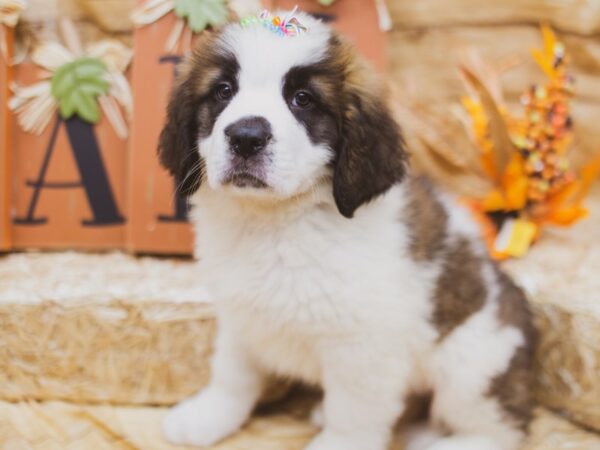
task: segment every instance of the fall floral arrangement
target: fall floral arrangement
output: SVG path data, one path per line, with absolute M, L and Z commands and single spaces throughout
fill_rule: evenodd
M 564 47 L 549 27 L 543 26 L 543 48 L 533 50 L 533 57 L 547 78 L 546 84 L 534 84 L 524 92 L 520 101 L 524 111 L 523 117 L 512 117 L 501 102 L 491 94 L 484 80 L 466 66 L 460 70 L 470 93 L 462 102 L 470 118 L 472 136 L 480 150 L 481 166 L 485 176 L 492 182 L 485 196 L 465 200 L 483 225 L 491 254 L 498 259 L 523 256 L 538 237 L 543 226 L 548 225 L 569 226 L 588 214 L 582 203 L 600 169 L 600 157 L 589 163 L 578 172 L 573 169 L 570 158 L 573 139 L 573 120 L 571 114 L 571 101 L 574 95 L 574 78 L 569 72 L 569 59 Z

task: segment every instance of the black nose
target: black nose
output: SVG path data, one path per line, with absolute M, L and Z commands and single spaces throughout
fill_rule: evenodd
M 226 127 L 224 132 L 229 141 L 230 149 L 235 153 L 246 159 L 251 157 L 263 150 L 271 138 L 271 128 L 269 123 L 264 117 L 246 117 Z

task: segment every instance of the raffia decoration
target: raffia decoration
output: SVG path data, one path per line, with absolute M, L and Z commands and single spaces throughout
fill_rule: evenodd
M 0 389 L 0 398 L 15 401 L 26 399 L 63 399 L 75 402 L 145 404 L 170 404 L 194 393 L 207 382 L 209 375 L 208 359 L 211 352 L 215 323 L 210 297 L 198 278 L 198 270 L 193 263 L 146 258 L 136 259 L 119 253 L 100 255 L 65 253 L 61 254 L 13 254 L 0 259 Z
M 33 62 L 45 70 L 41 81 L 32 85 L 25 87 L 14 84 L 10 87 L 14 94 L 9 101 L 9 108 L 17 114 L 17 122 L 26 131 L 39 136 L 46 128 L 56 113 L 58 105 L 51 92 L 51 79 L 53 74 L 59 67 L 72 61 L 79 57 L 86 56 L 100 59 L 107 66 L 107 80 L 110 86 L 108 94 L 99 96 L 98 101 L 104 113 L 119 137 L 125 139 L 128 135 L 128 123 L 131 119 L 133 104 L 132 93 L 128 82 L 124 74 L 132 58 L 132 51 L 117 40 L 105 40 L 91 44 L 84 49 L 72 22 L 63 19 L 61 26 L 66 46 L 53 42 L 43 43 L 36 48 L 32 55 Z M 124 118 L 120 108 L 126 113 Z
M 589 202 L 591 217 L 569 229 L 554 229 L 545 234 L 525 259 L 508 261 L 505 266 L 513 276 L 528 292 L 540 332 L 536 362 L 538 375 L 537 397 L 542 404 L 565 413 L 573 420 L 600 431 L 600 305 L 598 297 L 600 290 L 600 278 L 597 273 L 600 266 L 600 186 L 596 186 Z
M 4 26 L 14 28 L 18 22 L 22 11 L 26 8 L 27 4 L 25 0 L 0 0 L 0 52 L 3 58 L 6 60 L 8 55 L 7 38 Z

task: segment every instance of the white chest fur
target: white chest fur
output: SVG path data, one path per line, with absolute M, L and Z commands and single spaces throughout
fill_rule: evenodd
M 429 310 L 428 287 L 431 283 L 424 282 L 425 272 L 405 256 L 408 236 L 399 219 L 404 201 L 402 189 L 398 188 L 359 210 L 353 220 L 342 217 L 325 195 L 316 204 L 305 201 L 274 216 L 253 210 L 243 209 L 234 201 L 211 195 L 211 191 L 203 191 L 196 197 L 195 220 L 197 227 L 198 254 L 204 275 L 221 311 L 221 320 L 228 320 L 259 362 L 270 370 L 316 383 L 319 379 L 321 350 L 330 340 L 357 339 L 374 340 L 373 330 L 381 330 L 380 339 L 401 339 L 403 343 L 418 342 L 415 323 L 422 322 L 425 330 Z M 402 336 L 404 330 L 410 330 L 411 336 Z

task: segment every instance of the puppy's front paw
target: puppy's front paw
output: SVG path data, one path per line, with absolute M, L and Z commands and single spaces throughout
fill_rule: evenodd
M 192 398 L 182 402 L 170 410 L 163 419 L 162 427 L 164 436 L 169 442 L 179 445 L 190 445 L 202 447 L 209 447 L 238 431 L 247 418 L 247 412 L 236 403 L 235 399 L 223 393 L 214 392 L 209 389 Z

